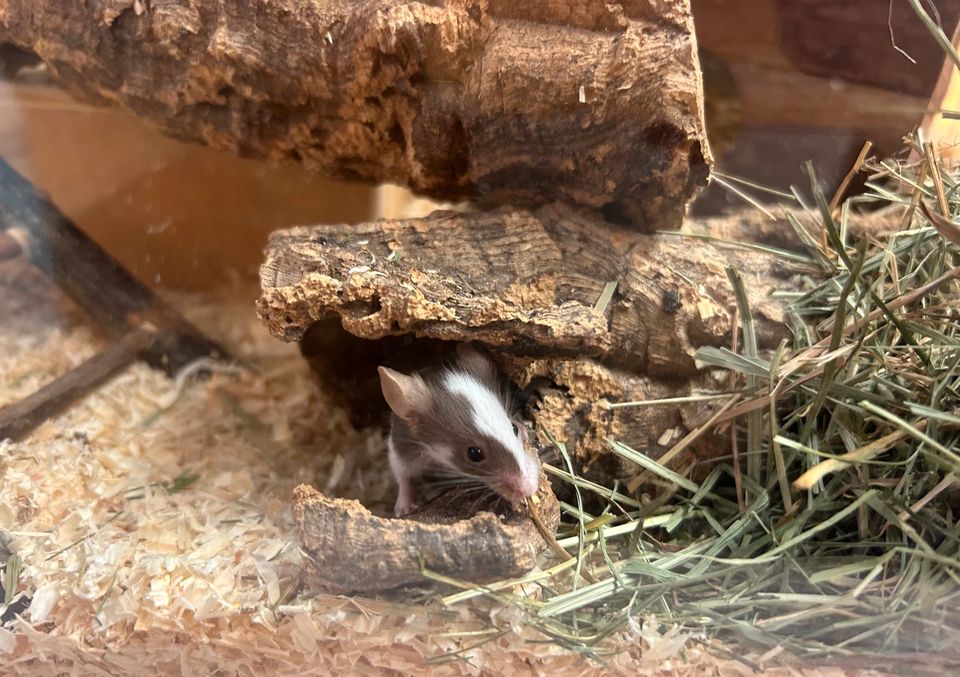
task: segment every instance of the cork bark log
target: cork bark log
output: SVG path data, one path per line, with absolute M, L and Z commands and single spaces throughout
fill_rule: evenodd
M 526 503 L 515 508 L 484 504 L 478 512 L 475 499 L 466 500 L 455 492 L 447 492 L 407 519 L 391 519 L 374 515 L 356 500 L 330 499 L 306 484 L 295 488 L 292 499 L 293 515 L 298 526 L 300 545 L 304 560 L 301 581 L 305 588 L 335 594 L 360 593 L 407 597 L 413 591 L 431 588 L 437 583 L 424 575 L 425 570 L 467 583 L 482 584 L 526 574 L 536 565 L 538 555 L 547 548 L 547 543 L 531 518 Z M 552 535 L 559 525 L 560 508 L 546 477 L 542 475 L 537 509 L 545 529 Z
M 706 179 L 710 157 L 704 134 L 700 78 L 689 0 L 597 2 L 518 2 L 511 0 L 392 1 L 258 0 L 237 3 L 212 0 L 109 0 L 81 3 L 54 0 L 0 0 L 0 36 L 40 55 L 58 80 L 79 98 L 124 106 L 178 136 L 251 157 L 297 161 L 334 177 L 405 184 L 417 192 L 443 199 L 472 198 L 480 204 L 538 206 L 558 199 L 606 214 L 608 218 L 649 230 L 679 227 L 688 198 Z
M 768 294 L 784 271 L 782 262 L 764 253 L 679 235 L 645 235 L 617 228 L 560 205 L 549 205 L 531 213 L 506 209 L 470 214 L 436 212 L 428 218 L 343 225 L 298 227 L 275 232 L 269 240 L 261 273 L 260 315 L 272 333 L 285 340 L 300 339 L 314 322 L 336 314 L 346 332 L 367 339 L 406 335 L 450 341 L 478 340 L 493 348 L 522 355 L 591 357 L 605 365 L 655 377 L 685 378 L 697 372 L 692 353 L 700 346 L 725 344 L 731 327 L 733 297 L 724 269 L 730 263 L 758 280 L 748 288 L 762 345 L 774 346 L 787 334 L 782 309 Z M 616 286 L 606 308 L 595 307 L 609 282 Z
M 584 475 L 597 478 L 632 477 L 638 468 L 610 451 L 606 438 L 614 437 L 655 458 L 708 418 L 718 402 L 611 409 L 606 403 L 668 398 L 727 388 L 710 373 L 699 371 L 693 355 L 700 346 L 730 344 L 735 302 L 724 266 L 734 264 L 749 282 L 747 287 L 761 347 L 773 348 L 789 335 L 781 306 L 769 292 L 790 285 L 793 271 L 780 256 L 682 234 L 645 235 L 597 222 L 578 211 L 551 204 L 532 213 L 504 209 L 481 213 L 440 212 L 423 219 L 344 225 L 301 227 L 276 232 L 269 241 L 261 274 L 260 316 L 271 331 L 282 340 L 298 340 L 326 387 L 336 390 L 357 424 L 377 424 L 383 420 L 376 365 L 407 369 L 443 358 L 457 341 L 480 341 L 492 350 L 504 371 L 520 389 L 528 419 L 566 444 Z M 707 436 L 675 463 L 682 467 L 720 453 L 720 440 Z M 701 225 L 709 232 L 730 229 L 729 221 Z M 612 293 L 607 303 L 597 305 L 608 284 Z

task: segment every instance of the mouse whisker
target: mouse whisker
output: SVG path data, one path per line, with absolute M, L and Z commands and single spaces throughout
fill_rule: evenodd
M 480 494 L 482 495 L 489 492 L 489 488 L 484 486 L 480 486 L 478 487 L 471 487 L 463 490 L 459 493 L 465 497 L 474 494 Z
M 474 500 L 468 512 L 470 514 L 476 513 L 480 507 L 483 502 L 487 497 L 486 495 L 481 495 Z
M 457 487 L 455 488 L 470 487 L 487 488 L 487 484 L 473 480 L 461 480 L 450 478 L 450 479 L 431 481 L 428 484 L 433 487 Z
M 495 476 L 491 473 L 470 473 L 443 468 L 437 470 L 433 473 L 435 476 L 442 477 L 468 478 L 480 481 L 488 481 L 493 480 Z

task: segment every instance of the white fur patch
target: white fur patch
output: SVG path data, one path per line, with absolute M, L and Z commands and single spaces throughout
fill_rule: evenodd
M 449 446 L 437 445 L 424 445 L 418 457 L 412 460 L 403 458 L 397 452 L 392 437 L 387 437 L 387 443 L 389 464 L 395 478 L 400 481 L 404 478 L 410 479 L 418 476 L 423 469 L 426 461 L 424 456 L 445 467 L 457 470 L 457 466 L 452 461 L 452 450 Z
M 444 384 L 450 392 L 463 396 L 471 405 L 474 425 L 478 431 L 496 440 L 513 455 L 525 481 L 536 487 L 538 480 L 539 470 L 533 458 L 525 452 L 521 442 L 513 432 L 512 423 L 500 400 L 494 393 L 471 374 L 458 371 L 450 371 L 444 377 Z
M 433 445 L 428 448 L 428 453 L 433 460 L 442 466 L 455 471 L 459 469 L 457 465 L 453 460 L 454 453 L 452 447 L 441 445 Z

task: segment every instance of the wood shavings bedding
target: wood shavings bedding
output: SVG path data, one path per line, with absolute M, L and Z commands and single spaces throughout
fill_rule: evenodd
M 173 300 L 192 320 L 235 352 L 252 370 L 221 369 L 205 382 L 188 382 L 183 386 L 139 363 L 20 443 L 0 442 L 0 544 L 24 560 L 16 593 L 31 599 L 21 615 L 0 628 L 0 673 L 7 675 L 138 675 L 156 671 L 165 674 L 372 674 L 434 671 L 438 674 L 511 674 L 537 672 L 595 674 L 747 675 L 751 671 L 741 663 L 716 659 L 675 631 L 658 631 L 656 623 L 639 624 L 610 643 L 617 652 L 600 665 L 544 641 L 522 624 L 518 610 L 490 605 L 452 609 L 330 597 L 296 598 L 300 556 L 289 506 L 290 489 L 305 481 L 332 495 L 358 498 L 375 510 L 388 511 L 393 495 L 380 431 L 354 431 L 341 411 L 317 389 L 295 347 L 277 342 L 256 322 L 250 293 L 233 292 L 228 299 L 181 297 Z M 0 268 L 0 358 L 0 405 L 24 396 L 103 347 L 83 317 L 23 265 L 7 264 Z M 428 661 L 471 647 L 491 625 L 510 632 L 464 653 L 467 659 L 429 666 Z M 827 670 L 808 674 L 850 674 Z

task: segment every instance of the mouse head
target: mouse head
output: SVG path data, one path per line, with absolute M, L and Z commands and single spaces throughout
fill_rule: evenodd
M 539 482 L 539 461 L 524 449 L 525 430 L 522 425 L 511 420 L 495 366 L 491 361 L 472 348 L 465 346 L 459 350 L 457 364 L 431 373 L 407 375 L 384 367 L 379 367 L 383 395 L 394 414 L 405 424 L 399 430 L 411 439 L 394 439 L 395 444 L 417 446 L 437 465 L 467 479 L 479 480 L 509 500 L 516 501 L 536 493 Z

